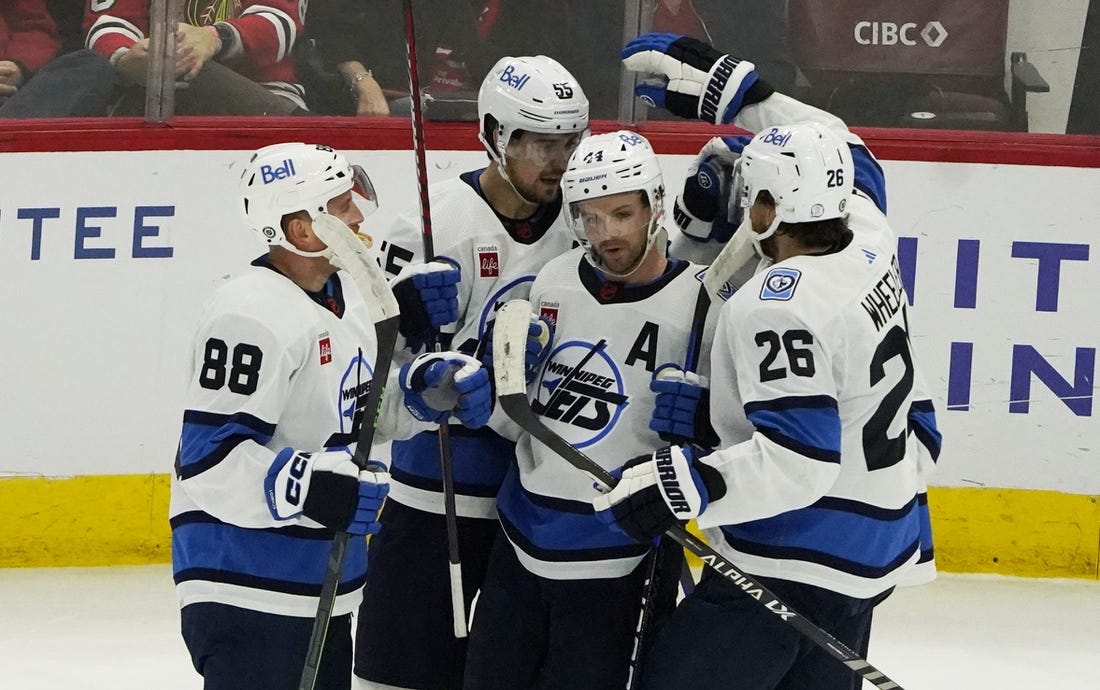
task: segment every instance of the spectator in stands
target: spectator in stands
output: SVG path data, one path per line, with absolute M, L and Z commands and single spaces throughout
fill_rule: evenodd
M 291 53 L 303 26 L 308 0 L 243 0 L 235 3 L 187 3 L 184 19 L 178 26 L 176 37 L 176 76 L 183 83 L 176 97 L 177 111 L 184 114 L 300 114 L 305 112 L 304 91 L 296 78 Z M 86 45 L 110 60 L 128 83 L 145 86 L 148 62 L 149 0 L 116 0 L 106 5 L 90 1 L 85 17 Z M 134 108 L 133 104 L 122 107 L 123 112 Z
M 12 96 L 32 77 L 33 73 L 42 67 L 56 55 L 61 44 L 55 25 L 45 6 L 45 0 L 9 0 L 0 6 L 0 105 Z
M 568 61 L 569 53 L 560 41 L 567 38 L 567 0 L 418 0 L 414 5 L 420 84 L 429 97 L 424 113 L 432 119 L 477 119 L 476 94 L 484 75 L 502 55 L 543 54 Z M 407 114 L 409 85 L 402 0 L 378 0 L 368 3 L 357 0 L 313 0 L 306 28 L 309 38 L 298 62 L 307 90 L 307 102 L 312 110 L 331 114 L 352 115 Z M 612 49 L 607 56 L 618 74 L 618 52 Z

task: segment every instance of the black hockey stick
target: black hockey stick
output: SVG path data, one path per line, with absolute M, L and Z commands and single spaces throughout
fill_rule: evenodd
M 414 18 L 411 0 L 403 0 L 407 55 L 410 83 L 412 133 L 421 212 L 424 261 L 429 262 L 435 259 L 427 180 L 423 118 L 416 50 Z M 454 638 L 466 638 L 467 626 L 459 549 L 452 450 L 447 419 L 438 426 L 438 437 L 447 539 Z M 438 336 L 434 336 L 428 344 L 428 348 L 437 351 L 441 350 Z
M 366 469 L 381 409 L 381 403 L 399 331 L 400 314 L 396 299 L 389 287 L 385 273 L 360 239 L 342 221 L 322 213 L 313 223 L 315 233 L 333 253 L 332 262 L 348 273 L 367 304 L 374 324 L 377 346 L 372 377 L 363 410 L 353 461 L 361 470 Z M 337 529 L 332 544 L 299 686 L 299 690 L 313 690 L 316 680 L 346 555 L 350 533 Z
M 691 592 L 694 582 L 686 560 L 682 558 L 682 548 L 668 540 L 658 539 L 657 544 L 651 549 L 647 574 L 644 585 L 638 624 L 635 631 L 635 641 L 630 663 L 627 685 L 627 690 L 634 690 L 639 676 L 644 649 L 646 634 L 655 604 L 654 600 L 660 588 L 660 564 L 664 552 L 676 549 L 681 550 L 681 572 L 680 576 L 685 596 Z M 698 366 L 706 320 L 711 302 L 710 296 L 705 286 L 700 284 L 694 309 L 685 358 L 684 368 L 685 372 L 695 372 Z M 692 439 L 682 439 L 683 444 Z
M 524 300 L 511 300 L 496 315 L 494 337 L 494 364 L 498 401 L 505 412 L 519 427 L 544 444 L 576 468 L 586 473 L 601 485 L 611 488 L 618 482 L 608 471 L 548 428 L 533 411 L 528 400 L 524 371 L 524 356 L 531 304 Z M 843 643 L 790 608 L 765 587 L 679 524 L 664 533 L 734 584 L 736 588 L 757 601 L 769 612 L 775 615 L 876 687 L 882 690 L 900 690 L 901 686 L 890 679 Z

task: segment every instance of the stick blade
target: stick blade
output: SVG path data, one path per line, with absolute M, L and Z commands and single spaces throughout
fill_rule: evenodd
M 321 213 L 313 222 L 313 230 L 332 252 L 330 262 L 350 275 L 363 294 L 374 324 L 398 316 L 400 312 L 397 301 L 389 287 L 386 275 L 360 237 L 339 219 L 326 213 Z
M 519 299 L 509 301 L 500 309 L 495 317 L 493 339 L 493 366 L 498 398 L 510 395 L 521 394 L 526 398 L 527 389 L 524 364 L 527 336 L 530 323 L 531 306 L 528 301 Z
M 753 232 L 746 216 L 746 218 L 710 265 L 703 279 L 703 284 L 713 299 L 726 301 L 738 286 L 731 285 L 730 281 L 737 272 L 756 256 L 752 243 L 751 236 Z

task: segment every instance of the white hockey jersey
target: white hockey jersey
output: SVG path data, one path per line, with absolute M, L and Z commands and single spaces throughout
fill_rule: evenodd
M 307 293 L 272 267 L 264 257 L 218 290 L 208 304 L 199 327 L 190 370 L 181 438 L 175 464 L 170 507 L 174 575 L 181 606 L 199 602 L 216 602 L 280 615 L 314 617 L 334 532 L 307 518 L 276 519 L 269 510 L 263 484 L 277 452 L 287 447 L 309 452 L 346 447 L 353 452 L 372 377 L 377 344 L 373 324 L 362 296 L 342 273 L 335 274 L 320 293 Z M 349 545 L 334 611 L 339 616 L 357 609 L 366 572 L 366 539 L 352 538 Z M 377 434 L 381 441 L 394 434 L 400 395 L 386 396 Z
M 577 249 L 549 263 L 538 275 L 531 292 L 532 307 L 555 325 L 551 351 L 532 387 L 532 407 L 548 427 L 610 471 L 639 455 L 648 455 L 666 443 L 649 427 L 656 396 L 649 388 L 655 369 L 670 362 L 684 368 L 686 353 L 698 351 L 704 374 L 710 336 L 702 319 L 696 321 L 694 308 L 700 295 L 710 306 L 698 276 L 704 267 L 672 259 L 663 276 L 649 284 L 625 286 L 617 282 L 606 282 Z M 503 528 L 523 565 L 532 573 L 551 579 L 619 578 L 633 571 L 649 549 L 596 519 L 590 502 L 597 494 L 592 479 L 528 434 L 520 434 L 516 450 L 517 462 L 505 477 L 498 499 L 498 510 Z M 604 346 L 592 352 L 601 339 Z
M 534 216 L 519 221 L 497 215 L 482 196 L 478 180 L 480 169 L 430 187 L 435 255 L 459 264 L 462 277 L 458 285 L 458 322 L 450 328 L 451 348 L 472 354 L 477 351 L 497 310 L 510 299 L 527 298 L 536 272 L 550 260 L 568 251 L 575 243 L 561 216 L 561 201 L 541 206 Z M 472 431 L 460 425 L 450 425 L 456 495 L 456 512 L 460 517 L 495 518 L 495 498 L 506 469 L 514 462 L 514 444 L 487 428 Z M 392 444 L 392 485 L 390 498 L 419 510 L 443 514 L 443 506 L 439 451 L 436 432 L 429 432 Z M 419 213 L 410 212 L 379 237 L 390 246 L 412 248 L 417 259 L 423 256 Z
M 926 398 L 910 346 L 905 294 L 895 253 L 897 242 L 884 217 L 884 180 L 877 164 L 857 138 L 832 116 L 776 93 L 739 114 L 736 124 L 754 131 L 773 123 L 818 120 L 837 128 L 851 144 L 856 165 L 857 189 L 849 206 L 850 241 L 828 253 L 793 257 L 760 270 L 721 308 L 712 353 L 711 417 L 721 441 L 718 450 L 703 460 L 721 471 L 729 490 L 710 504 L 697 521 L 714 547 L 750 574 L 802 582 L 861 598 L 877 595 L 911 575 L 919 561 L 932 568 L 931 536 L 924 482 L 941 445 L 930 400 Z

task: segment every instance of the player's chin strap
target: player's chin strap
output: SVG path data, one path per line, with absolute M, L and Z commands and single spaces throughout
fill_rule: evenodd
M 536 199 L 531 199 L 521 193 L 511 180 L 506 170 L 506 155 L 502 152 L 498 152 L 490 145 L 482 133 L 479 133 L 478 138 L 486 149 L 492 159 L 497 165 L 497 170 L 500 176 L 509 186 L 518 197 L 527 203 L 538 206 L 542 203 Z

